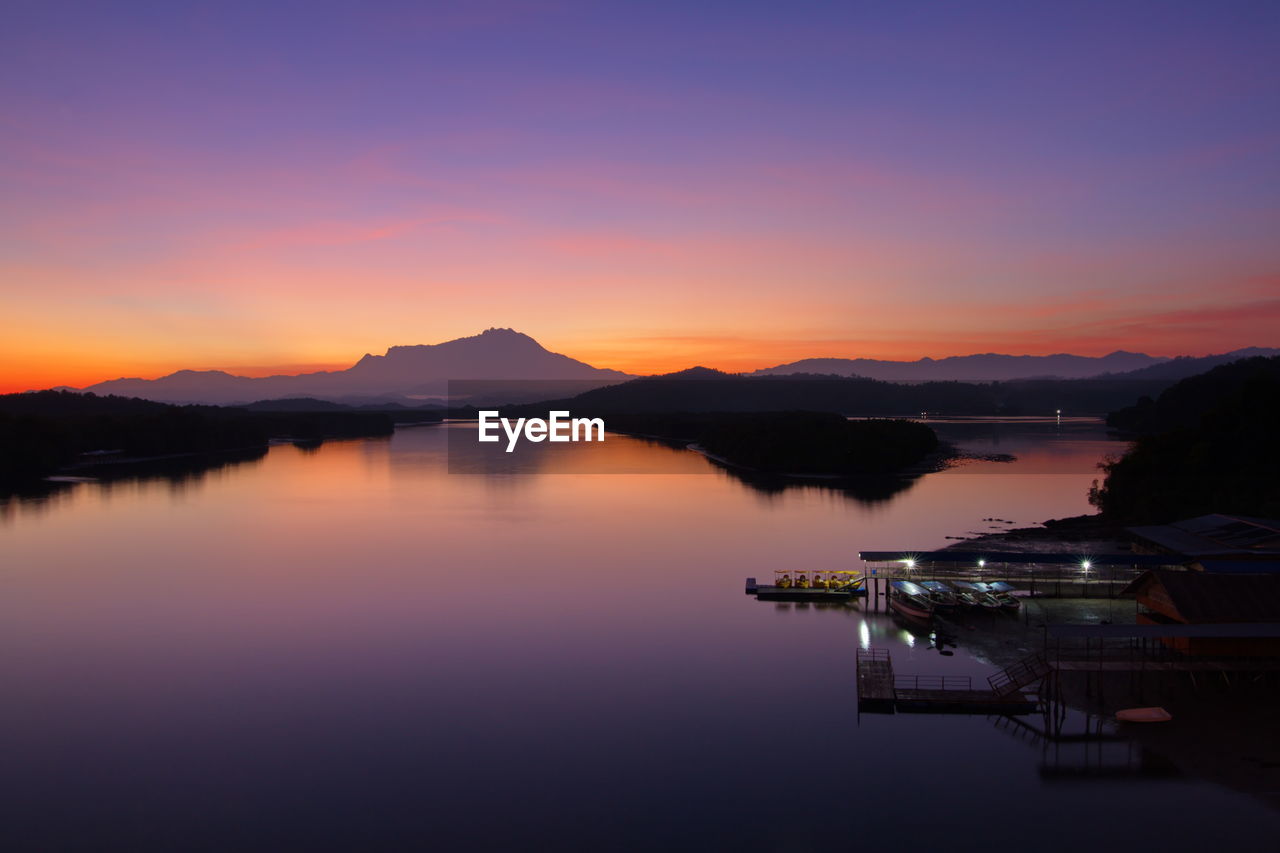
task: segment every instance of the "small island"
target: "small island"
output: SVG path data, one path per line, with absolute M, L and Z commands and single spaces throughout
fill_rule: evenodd
M 841 415 L 827 412 L 794 411 L 786 412 L 734 412 L 612 415 L 604 419 L 611 431 L 665 440 L 691 447 L 724 464 L 779 476 L 814 477 L 858 477 L 904 472 L 938 454 L 942 446 L 933 430 L 925 424 L 901 419 L 851 420 Z

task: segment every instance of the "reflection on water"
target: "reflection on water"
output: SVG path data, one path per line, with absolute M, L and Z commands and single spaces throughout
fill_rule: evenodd
M 980 837 L 985 850 L 1133 845 L 1170 849 L 1221 841 L 1224 824 L 1250 838 L 1275 829 L 1275 815 L 1247 796 L 1191 778 L 1050 786 L 1041 775 L 1042 749 L 1010 736 L 982 717 L 858 716 L 852 657 L 859 644 L 889 647 L 905 672 L 986 676 L 1005 647 L 962 627 L 949 645 L 859 609 L 762 604 L 743 594 L 743 579 L 781 569 L 853 569 L 858 549 L 929 549 L 993 516 L 1025 523 L 1089 511 L 1085 497 L 1098 458 L 1115 447 L 1095 423 L 1080 432 L 1031 434 L 1019 427 L 999 436 L 1017 463 L 976 463 L 920 478 L 908 489 L 875 504 L 815 485 L 762 493 L 696 455 L 612 436 L 599 448 L 648 475 L 565 473 L 578 462 L 550 457 L 528 473 L 449 474 L 449 425 L 400 430 L 391 440 L 331 442 L 310 453 L 280 445 L 256 462 L 225 467 L 176 489 L 170 479 L 80 484 L 45 499 L 43 512 L 13 500 L 1 533 L 0 674 L 6 693 L 0 708 L 0 841 L 6 849 L 833 849 L 897 843 L 909 823 L 914 844 L 958 846 L 956 830 L 998 809 L 1000 830 Z M 1134 814 L 1161 814 L 1161 820 L 1100 826 L 1090 819 L 1057 822 L 1047 841 L 1043 814 L 1113 814 L 1118 796 Z M 960 438 L 987 447 L 989 436 Z
M 73 503 L 73 492 L 77 486 L 87 485 L 103 496 L 129 489 L 163 487 L 176 496 L 182 496 L 190 490 L 200 487 L 206 478 L 221 476 L 232 468 L 259 462 L 266 456 L 266 449 L 251 449 L 210 454 L 197 454 L 125 463 L 110 463 L 78 469 L 75 473 L 29 483 L 0 494 L 0 524 L 13 519 L 17 514 L 46 512 Z

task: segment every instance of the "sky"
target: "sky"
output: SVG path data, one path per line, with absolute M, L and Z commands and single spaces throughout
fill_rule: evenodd
M 0 392 L 211 367 L 248 375 L 347 367 L 367 352 L 470 335 L 490 326 L 515 327 L 552 349 L 601 366 L 648 374 L 700 364 L 741 371 L 809 357 L 922 358 L 982 352 L 1103 354 L 1117 349 L 1197 355 L 1280 342 L 1280 3 L 940 3 L 680 2 L 574 3 L 504 0 L 457 2 L 8 2 L 0 38 Z

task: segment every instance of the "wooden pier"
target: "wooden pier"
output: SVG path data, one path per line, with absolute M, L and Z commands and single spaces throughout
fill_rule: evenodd
M 856 656 L 858 703 L 859 712 L 878 713 L 1030 714 L 1038 708 L 1038 701 L 1022 693 L 1022 688 L 1038 681 L 1048 673 L 1049 668 L 1042 658 L 1029 659 L 989 677 L 987 688 L 976 688 L 969 676 L 943 676 L 895 675 L 888 649 L 858 649 Z
M 918 583 L 928 580 L 982 582 L 1003 581 L 1024 590 L 1029 596 L 1045 598 L 1114 598 L 1122 594 L 1127 585 L 1148 568 L 1181 568 L 1168 557 L 1127 553 L 1092 555 L 1064 553 L 972 551 L 863 551 L 859 552 L 870 589 L 870 607 L 874 610 L 885 604 L 881 600 L 892 582 L 906 580 Z

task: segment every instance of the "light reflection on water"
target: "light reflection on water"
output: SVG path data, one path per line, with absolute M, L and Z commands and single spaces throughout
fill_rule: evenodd
M 1038 751 L 979 717 L 858 717 L 852 667 L 856 647 L 888 646 L 903 672 L 987 676 L 993 668 L 975 633 L 958 636 L 953 657 L 883 614 L 854 609 L 759 603 L 742 594 L 743 579 L 783 568 L 855 568 L 858 549 L 932 549 L 994 517 L 1026 523 L 1090 511 L 1084 497 L 1101 456 L 1120 447 L 1094 423 L 958 425 L 955 438 L 976 452 L 1015 453 L 1016 463 L 976 462 L 918 479 L 891 498 L 871 501 L 817 485 L 760 490 L 694 455 L 615 435 L 593 450 L 636 474 L 563 473 L 584 463 L 549 454 L 531 472 L 449 475 L 447 434 L 464 426 L 404 429 L 389 440 L 334 442 L 309 453 L 281 445 L 260 461 L 183 479 L 77 485 L 34 504 L 10 501 L 1 527 L 4 595 L 0 597 L 2 839 L 10 849 L 95 846 L 84 839 L 155 848 L 717 849 L 823 849 L 889 842 L 909 820 L 915 844 L 955 844 L 954 828 L 999 808 L 1000 831 L 983 839 L 987 849 L 1127 843 L 1170 846 L 1219 839 L 1223 822 L 1248 830 L 1274 827 L 1274 815 L 1246 796 L 1190 780 L 1045 786 Z M 1063 822 L 1046 843 L 1041 814 L 1112 810 L 1120 792 L 1134 812 L 1161 812 L 1164 820 L 1103 829 L 1087 820 Z

